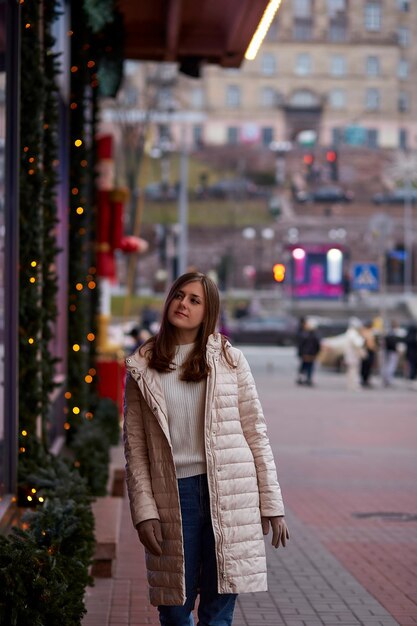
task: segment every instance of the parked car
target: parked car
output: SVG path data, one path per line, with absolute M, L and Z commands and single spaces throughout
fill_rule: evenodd
M 300 202 L 321 202 L 325 203 L 338 202 L 351 202 L 354 198 L 354 193 L 350 190 L 346 190 L 339 186 L 335 185 L 321 186 L 312 191 L 304 191 L 296 192 L 296 199 Z
M 313 322 L 317 333 L 320 339 L 333 337 L 343 333 L 347 330 L 348 324 L 348 319 L 335 319 L 327 317 L 321 316 L 310 315 L 306 318 Z
M 178 185 L 165 185 L 159 181 L 155 183 L 150 183 L 145 186 L 145 198 L 149 200 L 158 201 L 173 201 L 177 199 L 179 190 Z
M 374 204 L 403 204 L 407 199 L 409 193 L 412 202 L 417 202 L 417 188 L 412 188 L 409 190 L 406 188 L 399 187 L 391 191 L 385 191 L 374 194 L 372 198 Z
M 222 199 L 230 197 L 259 197 L 265 195 L 264 191 L 249 179 L 243 178 L 233 178 L 229 179 L 222 179 L 204 188 L 203 187 L 199 187 L 196 192 L 197 197 L 204 198 L 217 198 Z
M 298 325 L 298 321 L 295 317 L 283 315 L 266 316 L 258 315 L 245 317 L 235 320 L 231 320 L 228 328 L 230 339 L 236 343 L 243 343 L 263 345 L 267 344 L 285 346 L 294 345 L 296 341 Z

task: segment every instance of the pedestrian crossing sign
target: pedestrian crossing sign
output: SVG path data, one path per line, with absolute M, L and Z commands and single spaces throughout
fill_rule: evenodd
M 369 263 L 363 263 L 359 264 L 354 264 L 353 269 L 353 273 L 352 288 L 355 290 L 359 290 L 378 291 L 380 286 L 379 271 L 378 265 Z

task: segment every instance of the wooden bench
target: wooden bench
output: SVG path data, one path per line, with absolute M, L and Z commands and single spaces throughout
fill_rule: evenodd
M 117 549 L 122 512 L 122 507 L 123 499 L 119 497 L 109 496 L 98 497 L 93 503 L 92 506 L 95 522 L 95 534 L 96 544 L 91 571 L 92 576 L 101 578 L 112 577 L 113 568 L 113 564 L 117 556 Z

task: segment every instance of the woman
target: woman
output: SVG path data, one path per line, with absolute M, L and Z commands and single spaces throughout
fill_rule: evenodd
M 284 517 L 284 508 L 263 414 L 249 367 L 242 353 L 231 346 L 223 336 L 215 332 L 219 314 L 219 296 L 216 285 L 206 276 L 196 271 L 179 277 L 172 286 L 165 303 L 159 332 L 126 360 L 129 375 L 126 382 L 124 434 L 128 489 L 133 523 L 145 548 L 151 604 L 158 606 L 161 626 L 186 626 L 193 624 L 192 612 L 198 592 L 201 596 L 198 609 L 199 626 L 228 626 L 232 624 L 236 595 L 241 592 L 266 591 L 266 567 L 263 537 L 272 526 L 272 545 L 285 545 L 289 536 Z
M 344 361 L 346 368 L 346 372 L 347 388 L 355 391 L 359 389 L 360 377 L 360 368 L 362 359 L 365 355 L 364 346 L 364 339 L 360 331 L 363 327 L 362 322 L 358 318 L 352 317 L 349 321 L 348 328 L 345 334 L 343 354 L 344 354 Z

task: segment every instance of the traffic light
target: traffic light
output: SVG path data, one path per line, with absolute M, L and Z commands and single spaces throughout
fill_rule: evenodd
M 338 180 L 338 154 L 336 150 L 332 149 L 331 149 L 326 152 L 326 160 L 329 165 L 330 170 L 330 174 L 331 180 L 336 181 Z
M 285 279 L 286 268 L 285 265 L 281 263 L 278 263 L 273 266 L 273 272 L 274 280 L 277 282 L 282 283 Z
M 315 158 L 313 153 L 307 153 L 303 155 L 303 160 L 304 164 L 306 167 L 306 177 L 308 181 L 312 181 L 314 178 L 314 174 L 313 170 L 314 162 Z

